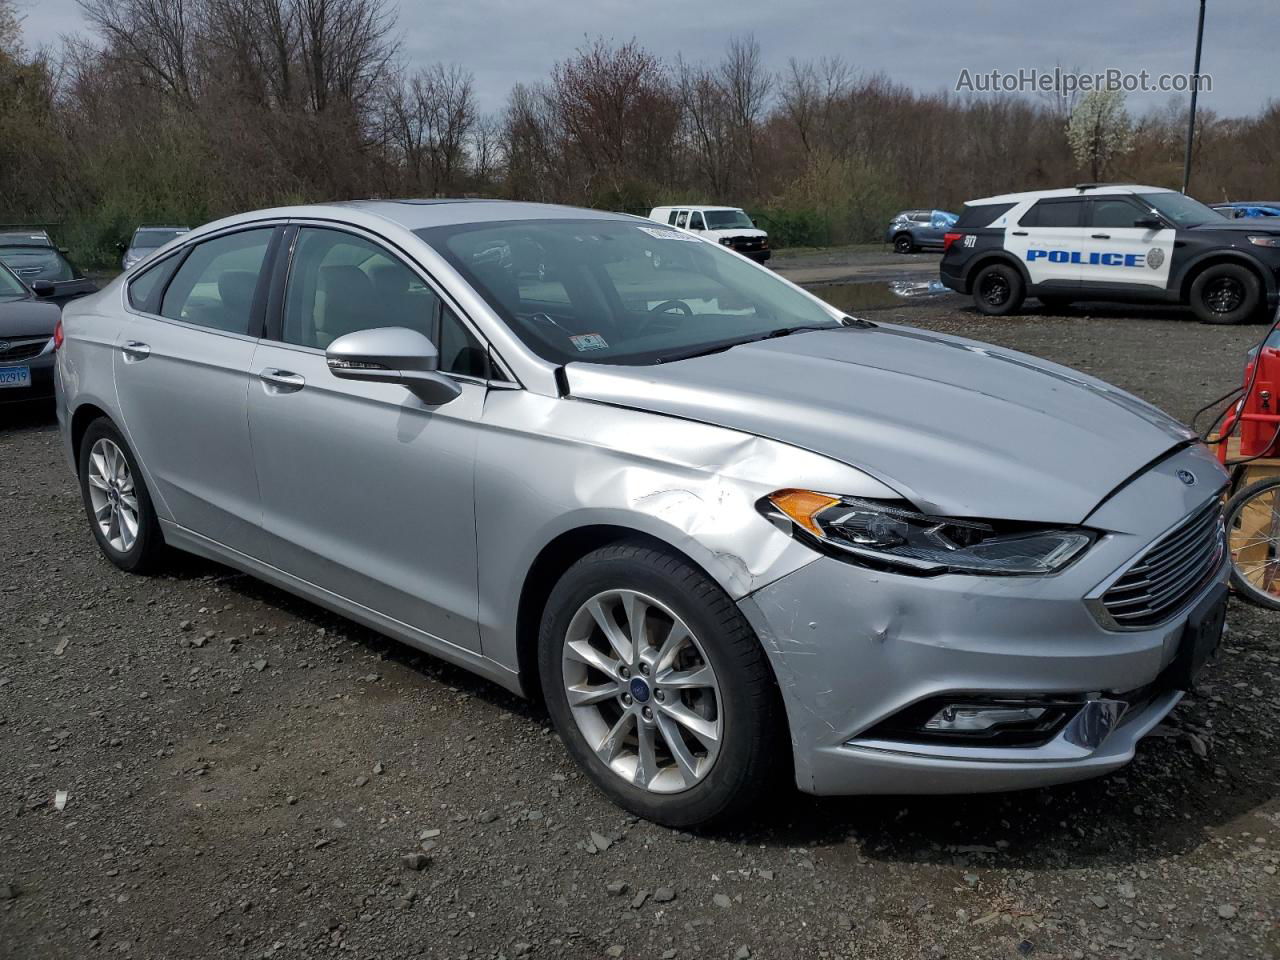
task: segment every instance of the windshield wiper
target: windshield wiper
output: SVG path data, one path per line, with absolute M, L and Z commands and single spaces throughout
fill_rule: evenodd
M 789 326 L 737 339 L 706 345 L 689 350 L 665 355 L 656 359 L 657 364 L 688 359 L 726 351 L 734 347 L 754 342 L 783 337 L 802 332 L 839 329 L 847 325 L 845 321 L 841 321 L 841 326 L 834 327 L 823 324 L 810 324 Z

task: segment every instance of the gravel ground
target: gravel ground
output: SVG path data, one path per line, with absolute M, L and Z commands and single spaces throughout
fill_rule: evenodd
M 1276 732 L 1280 719 L 1280 617 L 1235 602 L 1225 652 L 1124 772 L 1086 784 L 990 797 L 815 799 L 791 793 L 762 805 L 751 827 L 692 837 L 624 816 L 575 772 L 541 711 L 484 682 L 218 565 L 176 555 L 166 575 L 145 579 L 124 575 L 98 557 L 48 415 L 0 415 L 0 681 L 0 958 L 81 957 L 97 952 L 145 958 L 316 956 L 483 958 L 1001 958 L 1006 957 L 1259 958 L 1280 956 L 1280 776 Z M 1172 313 L 1107 310 L 986 321 L 949 295 L 870 315 L 977 337 L 1054 358 L 1116 382 L 1184 417 L 1238 380 L 1243 352 L 1261 328 L 1211 329 Z

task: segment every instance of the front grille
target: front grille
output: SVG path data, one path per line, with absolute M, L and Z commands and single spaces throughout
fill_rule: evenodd
M 1104 593 L 1102 606 L 1117 625 L 1128 629 L 1158 625 L 1176 612 L 1199 590 L 1218 567 L 1224 552 L 1224 538 L 1221 503 L 1214 498 L 1159 540 Z
M 0 364 L 17 362 L 33 358 L 41 354 L 51 338 L 45 337 L 40 338 L 30 338 L 5 340 L 0 337 L 0 344 L 8 343 L 8 347 L 0 350 Z

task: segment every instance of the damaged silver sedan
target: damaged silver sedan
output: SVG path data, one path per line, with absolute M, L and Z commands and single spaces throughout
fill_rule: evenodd
M 227 563 L 529 696 L 542 697 L 567 748 L 597 786 L 624 808 L 664 824 L 688 826 L 744 812 L 771 781 L 791 776 L 802 790 L 822 794 L 970 792 L 1023 788 L 1096 776 L 1128 762 L 1138 740 L 1172 708 L 1220 640 L 1226 600 L 1220 496 L 1226 476 L 1189 431 L 1151 406 L 1107 384 L 1051 363 L 963 339 L 852 319 L 747 259 L 700 238 L 635 218 L 579 209 L 490 201 L 376 201 L 270 210 L 230 218 L 181 235 L 135 272 L 65 309 L 57 354 L 58 410 L 68 457 L 80 480 L 91 531 L 108 559 L 127 571 L 155 568 L 166 545 Z

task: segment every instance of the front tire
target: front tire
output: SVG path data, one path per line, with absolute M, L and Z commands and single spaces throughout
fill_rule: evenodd
M 1247 321 L 1258 311 L 1262 296 L 1261 285 L 1256 275 L 1246 267 L 1236 264 L 1222 263 L 1208 267 L 1195 278 L 1190 288 L 1190 305 L 1199 321 L 1210 324 L 1237 324 Z
M 894 249 L 896 253 L 905 255 L 916 252 L 916 246 L 910 234 L 902 233 L 896 236 L 894 240 Z
M 996 263 L 989 265 L 980 270 L 973 282 L 973 298 L 977 309 L 985 315 L 996 316 L 1006 316 L 1017 312 L 1021 307 L 1025 298 L 1025 285 L 1021 275 L 1017 269 L 1009 265 Z
M 91 529 L 101 551 L 114 565 L 127 572 L 142 573 L 152 569 L 163 547 L 163 539 L 150 497 L 135 459 L 123 437 L 107 418 L 99 418 L 89 425 L 81 440 L 79 450 L 79 469 L 82 498 Z
M 598 549 L 573 565 L 551 591 L 540 627 L 539 664 L 542 688 L 551 719 L 570 754 L 600 790 L 625 810 L 671 828 L 687 828 L 740 817 L 774 781 L 781 760 L 788 757 L 785 715 L 762 647 L 738 608 L 719 586 L 681 557 L 641 541 L 627 541 Z

